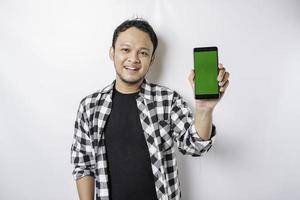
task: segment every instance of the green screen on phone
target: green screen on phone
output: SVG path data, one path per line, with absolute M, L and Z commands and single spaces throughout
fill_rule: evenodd
M 218 94 L 219 92 L 217 77 L 218 73 L 218 57 L 217 50 L 211 50 L 207 51 L 194 51 L 194 57 L 195 79 L 195 95 L 211 95 Z

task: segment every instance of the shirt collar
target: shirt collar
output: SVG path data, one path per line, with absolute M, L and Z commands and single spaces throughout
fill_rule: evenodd
M 139 96 L 140 96 L 146 99 L 151 100 L 153 99 L 153 96 L 151 94 L 151 83 L 147 82 L 149 81 L 145 79 L 147 78 L 144 78 L 142 83 L 140 87 Z M 116 80 L 113 81 L 113 82 L 104 88 L 101 92 L 102 94 L 107 93 L 112 93 L 112 91 L 114 87 Z

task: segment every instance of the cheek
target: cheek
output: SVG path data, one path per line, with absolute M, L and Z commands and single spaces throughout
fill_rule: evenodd
M 121 64 L 126 60 L 126 56 L 125 56 L 121 54 L 117 54 L 119 55 L 115 55 L 115 61 L 117 64 Z
M 145 68 L 146 68 L 150 67 L 151 59 L 145 58 L 147 59 L 142 59 L 142 62 Z

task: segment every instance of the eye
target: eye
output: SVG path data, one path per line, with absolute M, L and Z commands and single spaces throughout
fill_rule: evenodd
M 146 52 L 143 51 L 139 53 L 144 56 L 148 56 L 149 54 Z
M 121 51 L 126 53 L 130 51 L 129 50 L 128 48 L 122 48 Z

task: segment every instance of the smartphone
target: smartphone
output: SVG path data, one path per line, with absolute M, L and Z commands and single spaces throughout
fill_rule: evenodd
M 194 53 L 193 51 L 194 58 L 195 80 L 194 78 L 195 84 L 195 99 L 216 99 L 220 97 L 220 93 L 219 88 L 217 77 L 219 72 L 218 67 L 218 48 L 216 47 L 196 47 L 198 48 L 194 48 Z

